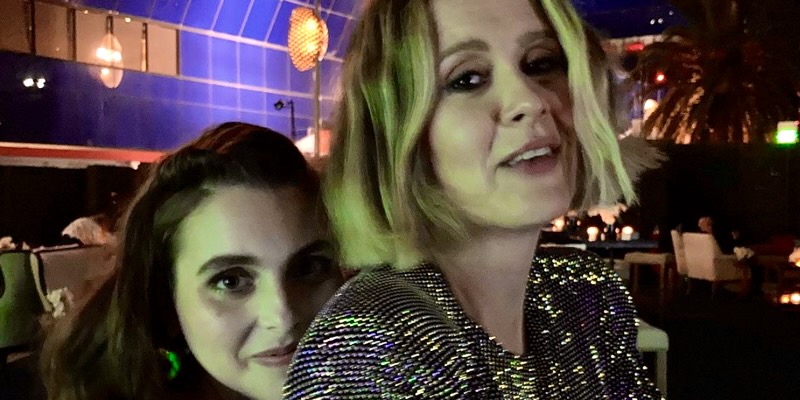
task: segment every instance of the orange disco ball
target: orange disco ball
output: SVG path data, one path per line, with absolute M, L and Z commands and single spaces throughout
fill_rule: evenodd
M 328 30 L 324 20 L 317 15 L 313 9 L 302 7 L 298 7 L 292 11 L 290 19 L 290 26 L 288 40 L 289 55 L 294 66 L 300 71 L 306 71 L 314 68 L 326 53 L 328 45 Z

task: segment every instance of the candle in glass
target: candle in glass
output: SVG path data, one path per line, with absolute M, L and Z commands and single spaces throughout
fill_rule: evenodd
M 632 240 L 633 232 L 634 234 L 634 230 L 631 226 L 626 226 L 622 228 L 621 236 L 621 240 L 625 241 L 629 241 Z
M 591 241 L 596 241 L 598 237 L 599 231 L 600 230 L 596 227 L 592 226 L 588 228 L 587 227 L 588 240 Z

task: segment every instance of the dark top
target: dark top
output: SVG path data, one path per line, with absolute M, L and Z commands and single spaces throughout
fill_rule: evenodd
M 619 277 L 593 254 L 572 249 L 541 249 L 532 262 L 524 311 L 528 352 L 520 357 L 507 351 L 464 313 L 440 271 L 432 265 L 421 265 L 410 271 L 400 272 L 384 267 L 359 275 L 346 284 L 323 309 L 301 343 L 292 365 L 284 393 L 286 399 L 561 399 L 658 399 L 660 395 L 645 373 L 640 355 L 636 348 L 637 330 L 632 302 Z
M 7 400 L 46 400 L 46 393 L 38 371 L 38 354 L 34 353 L 0 367 L 0 399 Z

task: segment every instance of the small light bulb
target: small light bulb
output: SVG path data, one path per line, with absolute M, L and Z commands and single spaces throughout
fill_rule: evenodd
M 98 47 L 96 51 L 96 57 L 104 61 L 110 61 L 110 54 L 109 50 L 104 47 Z
M 23 85 L 26 87 L 31 87 L 34 85 L 34 81 L 33 78 L 27 78 L 23 80 Z
M 318 29 L 319 25 L 316 19 L 310 19 L 306 22 L 305 26 L 308 31 L 314 32 Z

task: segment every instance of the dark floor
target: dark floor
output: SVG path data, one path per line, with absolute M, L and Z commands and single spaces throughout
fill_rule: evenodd
M 640 314 L 648 322 L 665 330 L 669 334 L 670 344 L 668 360 L 668 395 L 670 400 L 713 399 L 746 400 L 800 399 L 800 311 L 780 309 L 762 297 L 741 298 L 733 292 L 722 290 L 712 300 L 710 286 L 695 283 L 689 295 L 675 290 L 675 297 L 660 307 L 656 285 L 646 282 L 634 298 Z

